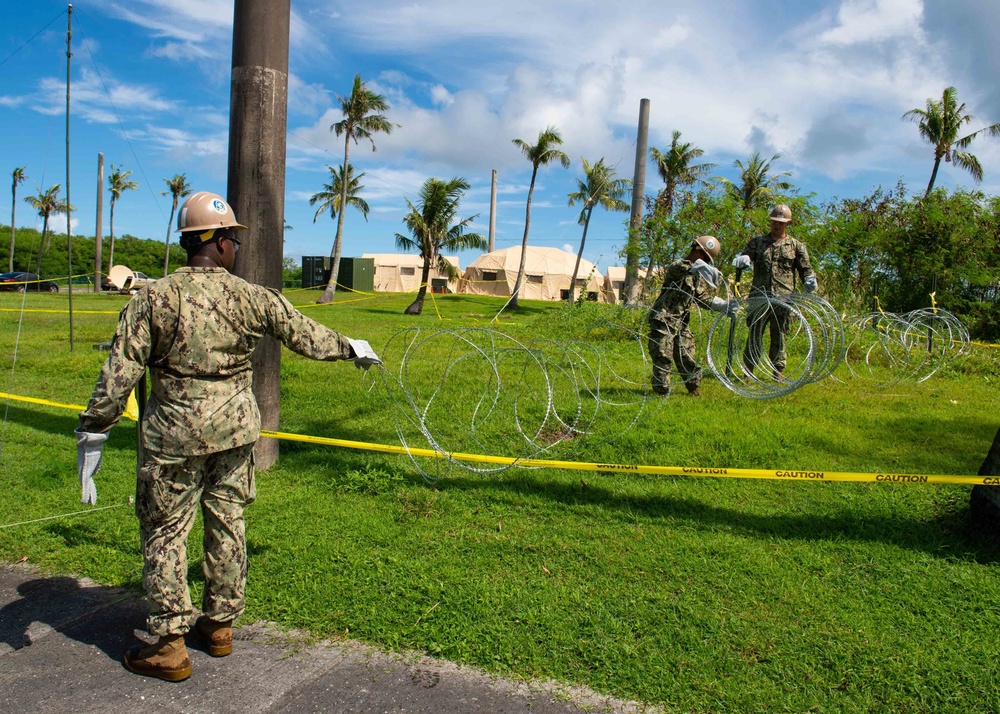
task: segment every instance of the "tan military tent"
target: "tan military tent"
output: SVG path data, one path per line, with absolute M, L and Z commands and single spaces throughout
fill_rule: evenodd
M 527 251 L 524 283 L 520 295 L 520 299 L 551 300 L 567 299 L 576 256 L 556 248 L 528 246 Z M 460 292 L 485 295 L 510 296 L 515 286 L 521 257 L 521 246 L 515 246 L 478 256 L 467 268 L 460 285 Z M 582 259 L 577 276 L 576 293 L 585 286 L 590 300 L 603 300 L 602 285 L 603 279 L 591 262 Z
M 603 287 L 605 301 L 611 304 L 617 304 L 621 302 L 626 276 L 626 268 L 619 266 L 610 266 L 605 273 Z M 640 281 L 644 280 L 646 273 L 645 269 L 640 268 L 638 271 Z
M 374 290 L 382 292 L 415 292 L 419 290 L 424 259 L 415 254 L 376 254 L 366 253 L 361 257 L 374 259 Z M 428 279 L 431 288 L 436 292 L 457 292 L 457 280 L 449 280 L 447 273 L 436 269 L 432 266 Z M 457 256 L 444 256 L 446 261 L 452 264 L 458 273 L 459 261 Z

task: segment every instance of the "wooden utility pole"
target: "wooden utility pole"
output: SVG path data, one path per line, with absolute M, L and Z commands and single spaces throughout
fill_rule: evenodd
M 104 158 L 103 153 L 98 153 L 98 159 L 96 217 L 95 242 L 94 283 L 94 293 L 101 293 L 101 288 L 102 245 L 103 243 L 102 233 L 103 210 L 103 186 Z
M 638 275 L 640 236 L 644 206 L 645 190 L 644 186 L 647 150 L 648 146 L 648 127 L 650 99 L 643 98 L 640 102 L 640 108 L 637 135 L 635 168 L 632 189 L 631 213 L 626 262 L 626 276 L 623 294 L 625 304 L 632 304 L 637 300 L 639 284 Z
M 282 288 L 282 274 L 290 0 L 236 0 L 234 10 L 228 175 L 228 199 L 239 221 L 249 228 L 241 236 L 243 246 L 236 259 L 234 272 L 250 282 L 277 289 Z M 252 359 L 254 376 L 253 388 L 265 430 L 277 430 L 279 425 L 280 389 L 280 343 L 266 335 L 258 344 Z M 259 439 L 254 451 L 257 468 L 266 469 L 278 459 L 278 443 L 275 439 Z
M 495 244 L 495 222 L 496 206 L 497 184 L 497 170 L 492 170 L 492 181 L 490 207 L 489 229 L 488 246 L 488 252 L 493 253 Z
M 69 3 L 68 8 L 67 49 L 66 125 L 66 204 L 67 238 L 68 282 L 67 286 L 69 305 L 69 337 L 70 351 L 74 351 L 74 344 L 72 286 L 73 273 L 72 258 L 72 230 L 71 221 L 72 205 L 70 199 L 70 74 L 72 53 L 71 49 L 72 29 L 72 16 L 73 6 Z

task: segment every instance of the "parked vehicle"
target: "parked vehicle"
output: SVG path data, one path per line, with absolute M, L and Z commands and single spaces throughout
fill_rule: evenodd
M 5 291 L 10 291 L 25 292 L 25 290 L 32 291 L 45 291 L 53 293 L 59 292 L 59 286 L 55 281 L 40 280 L 37 274 L 25 272 L 7 272 L 5 273 L 0 273 L 0 290 Z
M 121 284 L 121 289 L 113 283 L 108 275 L 102 275 L 101 280 L 101 287 L 102 291 L 118 291 L 122 293 L 133 293 L 148 284 L 154 282 L 157 278 L 151 278 L 142 272 L 133 272 L 122 266 L 117 266 L 111 271 L 114 272 L 120 268 L 123 269 L 124 276 L 119 276 L 118 279 Z

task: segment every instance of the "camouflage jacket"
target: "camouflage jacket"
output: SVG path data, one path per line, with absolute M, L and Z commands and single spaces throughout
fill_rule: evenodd
M 146 449 L 171 455 L 185 456 L 212 453 L 256 442 L 260 431 L 260 416 L 252 390 L 251 355 L 259 339 L 268 333 L 299 354 L 318 360 L 350 359 L 351 349 L 347 338 L 299 313 L 278 291 L 252 284 L 219 268 L 186 267 L 141 289 L 122 310 L 108 359 L 104 364 L 87 409 L 80 414 L 80 429 L 89 432 L 105 432 L 118 421 L 134 386 L 148 365 L 151 377 L 151 393 L 143 419 L 143 445 Z
M 801 281 L 814 274 L 805 244 L 786 234 L 782 239 L 775 241 L 769 233 L 752 238 L 741 253 L 751 259 L 753 270 L 752 291 L 771 296 L 785 295 L 795 291 L 795 276 L 797 272 Z
M 664 322 L 687 318 L 692 304 L 696 302 L 703 307 L 707 307 L 715 293 L 714 289 L 698 276 L 691 274 L 692 262 L 684 259 L 672 262 L 666 269 L 664 280 L 660 294 L 650 310 L 649 319 L 658 319 Z

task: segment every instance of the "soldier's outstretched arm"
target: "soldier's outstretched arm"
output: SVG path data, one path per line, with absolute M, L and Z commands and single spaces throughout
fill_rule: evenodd
M 287 299 L 276 290 L 260 288 L 261 298 L 265 312 L 266 331 L 296 353 L 312 359 L 327 361 L 346 360 L 354 357 L 349 338 L 315 321 L 299 312 Z

